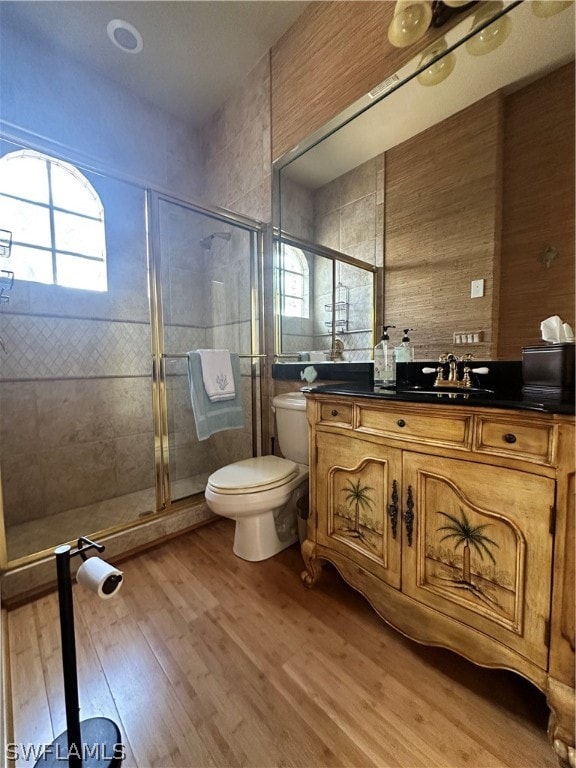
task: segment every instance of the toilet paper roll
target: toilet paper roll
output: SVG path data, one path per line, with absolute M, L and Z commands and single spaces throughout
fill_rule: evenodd
M 77 582 L 88 589 L 96 593 L 103 599 L 109 599 L 117 594 L 123 582 L 123 573 L 98 557 L 92 557 L 85 560 L 78 569 L 76 576 Z

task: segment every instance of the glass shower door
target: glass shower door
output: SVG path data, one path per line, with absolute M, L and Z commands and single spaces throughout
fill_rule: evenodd
M 258 233 L 256 229 L 231 219 L 211 215 L 202 210 L 169 198 L 159 197 L 152 207 L 155 212 L 155 233 L 153 275 L 158 307 L 157 323 L 159 422 L 160 430 L 158 438 L 162 470 L 159 485 L 162 495 L 160 506 L 165 507 L 204 490 L 208 476 L 217 469 L 229 463 L 253 456 L 255 452 L 254 403 L 258 385 L 256 309 L 253 300 L 257 293 Z M 193 416 L 187 372 L 187 352 L 201 348 L 216 349 L 224 348 L 239 354 L 244 427 L 217 433 L 204 440 L 198 440 Z
M 10 267 L 17 275 L 8 301 L 0 305 L 0 438 L 1 494 L 7 546 L 6 560 L 15 562 L 79 537 L 132 525 L 145 515 L 156 512 L 155 483 L 155 450 L 151 403 L 152 380 L 150 366 L 151 330 L 148 294 L 145 207 L 145 189 L 132 184 L 76 167 L 73 172 L 82 174 L 84 189 L 98 196 L 104 212 L 106 270 L 104 284 L 94 284 L 91 260 L 76 258 L 77 285 L 70 286 L 70 251 L 78 250 L 75 227 L 78 222 L 51 203 L 42 208 L 27 190 L 0 207 L 0 228 L 14 232 Z M 37 257 L 39 261 L 51 250 L 42 239 L 37 220 L 52 205 L 54 216 L 52 259 L 57 268 L 53 279 L 40 280 L 38 274 L 21 270 L 23 261 Z M 0 158 L 25 148 L 5 140 L 0 141 Z M 61 264 L 68 265 L 67 282 L 62 284 Z M 53 192 L 63 193 L 53 177 Z M 28 159 L 36 157 L 28 148 Z M 77 202 L 71 194 L 71 208 Z

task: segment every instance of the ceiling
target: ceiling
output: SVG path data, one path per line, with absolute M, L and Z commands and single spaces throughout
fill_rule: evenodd
M 78 0 L 22 1 L 1 0 L 0 5 L 0 22 L 16 24 L 31 36 L 50 40 L 52 45 L 66 55 L 90 67 L 167 111 L 197 127 L 203 124 L 228 98 L 260 59 L 295 21 L 309 3 L 302 0 L 180 0 L 175 2 L 171 0 Z M 113 19 L 121 19 L 135 26 L 143 38 L 143 50 L 136 54 L 125 53 L 113 44 L 107 36 L 107 23 Z

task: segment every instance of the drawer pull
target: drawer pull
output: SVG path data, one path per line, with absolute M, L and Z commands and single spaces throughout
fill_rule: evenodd
M 413 497 L 412 488 L 409 484 L 407 491 L 406 511 L 404 516 L 407 538 L 407 542 L 408 546 L 412 546 L 413 529 L 414 519 L 414 502 Z
M 390 519 L 391 524 L 392 536 L 395 540 L 397 533 L 398 502 L 398 485 L 396 480 L 393 480 L 392 487 L 391 502 L 388 506 L 388 515 Z
M 505 442 L 509 444 L 514 444 L 517 440 L 516 436 L 512 433 L 505 433 L 504 438 Z
M 397 424 L 399 427 L 403 428 L 406 424 L 405 420 L 403 419 L 398 419 Z
M 331 415 L 334 417 L 338 416 L 338 410 L 334 409 L 331 410 Z

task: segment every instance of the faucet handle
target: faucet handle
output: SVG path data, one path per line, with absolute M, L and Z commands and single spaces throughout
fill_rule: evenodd
M 437 371 L 437 369 L 436 368 L 428 367 L 424 367 L 421 372 L 425 374 L 436 373 Z
M 483 367 L 471 369 L 471 372 L 483 375 L 488 374 L 490 370 L 488 367 L 485 366 Z

